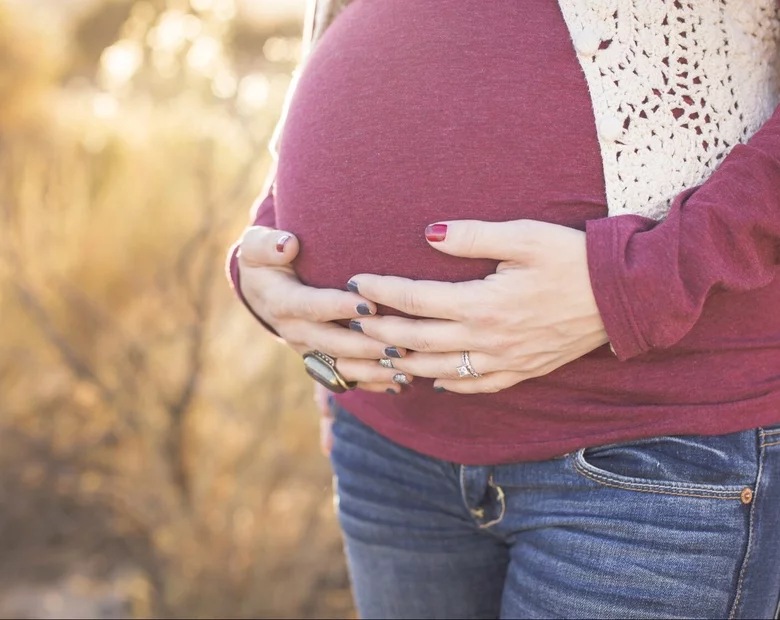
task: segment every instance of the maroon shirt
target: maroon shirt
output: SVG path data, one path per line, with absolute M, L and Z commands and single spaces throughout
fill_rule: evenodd
M 281 144 L 275 195 L 261 204 L 256 222 L 296 233 L 302 245 L 295 267 L 304 284 L 342 289 L 353 274 L 372 273 L 448 281 L 479 279 L 496 270 L 494 261 L 456 258 L 434 251 L 423 239 L 426 224 L 449 219 L 515 220 L 536 219 L 587 230 L 590 271 L 599 308 L 618 358 L 605 346 L 547 375 L 494 394 L 469 396 L 434 393 L 431 381 L 418 379 L 398 396 L 355 391 L 336 397 L 345 408 L 389 439 L 426 454 L 464 464 L 487 464 L 548 458 L 587 446 L 667 434 L 721 434 L 780 422 L 780 240 L 780 116 L 776 114 L 746 146 L 737 146 L 706 185 L 684 192 L 663 224 L 634 216 L 607 217 L 603 172 L 588 89 L 556 0 L 527 0 L 520 11 L 514 1 L 419 2 L 415 0 L 360 0 L 347 9 L 326 33 L 307 65 L 291 105 Z M 233 259 L 234 283 L 239 274 Z

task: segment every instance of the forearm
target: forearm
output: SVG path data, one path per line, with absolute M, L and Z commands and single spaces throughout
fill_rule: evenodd
M 587 230 L 589 265 L 594 291 L 608 334 L 619 358 L 627 359 L 648 351 L 670 347 L 686 335 L 697 321 L 709 296 L 719 291 L 749 291 L 766 285 L 774 279 L 780 256 L 780 111 L 776 113 L 747 144 L 736 146 L 707 182 L 678 196 L 667 218 L 659 223 L 635 216 L 621 216 L 589 222 Z

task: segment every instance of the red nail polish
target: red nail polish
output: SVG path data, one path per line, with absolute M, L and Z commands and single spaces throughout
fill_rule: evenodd
M 291 235 L 284 235 L 279 238 L 275 247 L 276 251 L 283 254 L 286 243 L 291 239 Z
M 445 224 L 432 224 L 427 226 L 425 232 L 426 239 L 430 242 L 443 242 L 446 238 L 448 226 Z

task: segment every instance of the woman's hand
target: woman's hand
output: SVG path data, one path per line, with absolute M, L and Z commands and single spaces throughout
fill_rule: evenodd
M 431 225 L 426 230 L 426 237 L 433 248 L 448 254 L 469 258 L 490 258 L 502 261 L 495 272 L 483 280 L 455 283 L 410 280 L 396 277 L 360 274 L 350 280 L 364 298 L 399 310 L 409 315 L 428 318 L 414 319 L 386 316 L 360 317 L 357 329 L 374 339 L 408 349 L 408 355 L 395 363 L 396 368 L 419 377 L 436 378 L 435 387 L 458 393 L 479 393 L 500 391 L 527 379 L 544 375 L 607 343 L 608 339 L 592 291 L 587 262 L 585 232 L 557 225 L 527 220 L 509 222 L 455 221 Z M 461 351 L 469 351 L 472 368 L 484 376 L 459 378 L 457 368 L 462 365 Z
M 390 357 L 399 358 L 405 354 L 405 349 L 392 347 L 382 341 L 352 331 L 331 321 L 346 320 L 376 314 L 376 304 L 353 292 L 330 289 L 319 289 L 303 285 L 296 276 L 291 264 L 300 249 L 295 235 L 264 227 L 255 226 L 246 230 L 241 241 L 238 259 L 239 264 L 241 292 L 255 313 L 276 331 L 278 335 L 300 354 L 316 349 L 337 359 L 336 367 L 346 380 L 358 382 L 358 388 L 373 391 L 401 391 L 399 383 L 412 381 L 411 374 L 405 377 L 396 370 L 384 368 L 378 363 L 379 358 Z

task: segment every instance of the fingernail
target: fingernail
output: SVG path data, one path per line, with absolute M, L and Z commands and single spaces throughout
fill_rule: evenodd
M 425 232 L 426 239 L 430 242 L 443 242 L 446 238 L 448 227 L 446 224 L 432 224 L 426 227 Z
M 355 320 L 350 320 L 349 324 L 349 328 L 354 331 L 358 332 L 363 333 L 363 329 L 361 324 L 359 321 Z
M 406 384 L 410 383 L 408 378 L 405 374 L 401 373 L 398 373 L 393 376 L 392 381 L 395 383 L 402 384 Z
M 446 388 L 439 386 L 434 386 L 434 391 L 438 393 L 442 393 L 447 391 Z
M 384 352 L 387 357 L 399 358 L 403 358 L 401 354 L 395 346 L 391 346 L 393 347 L 389 347 L 385 348 Z
M 359 293 L 358 283 L 352 280 L 349 280 L 347 284 L 347 289 L 352 292 L 357 293 Z
M 291 235 L 285 235 L 281 236 L 278 240 L 276 244 L 276 248 L 275 248 L 278 253 L 283 253 L 286 243 L 291 239 Z
M 369 306 L 365 303 L 361 303 L 356 307 L 357 313 L 363 316 L 367 316 L 372 315 L 372 312 Z
M 391 388 L 389 388 L 385 391 L 389 394 L 396 395 L 399 393 L 398 391 Z

